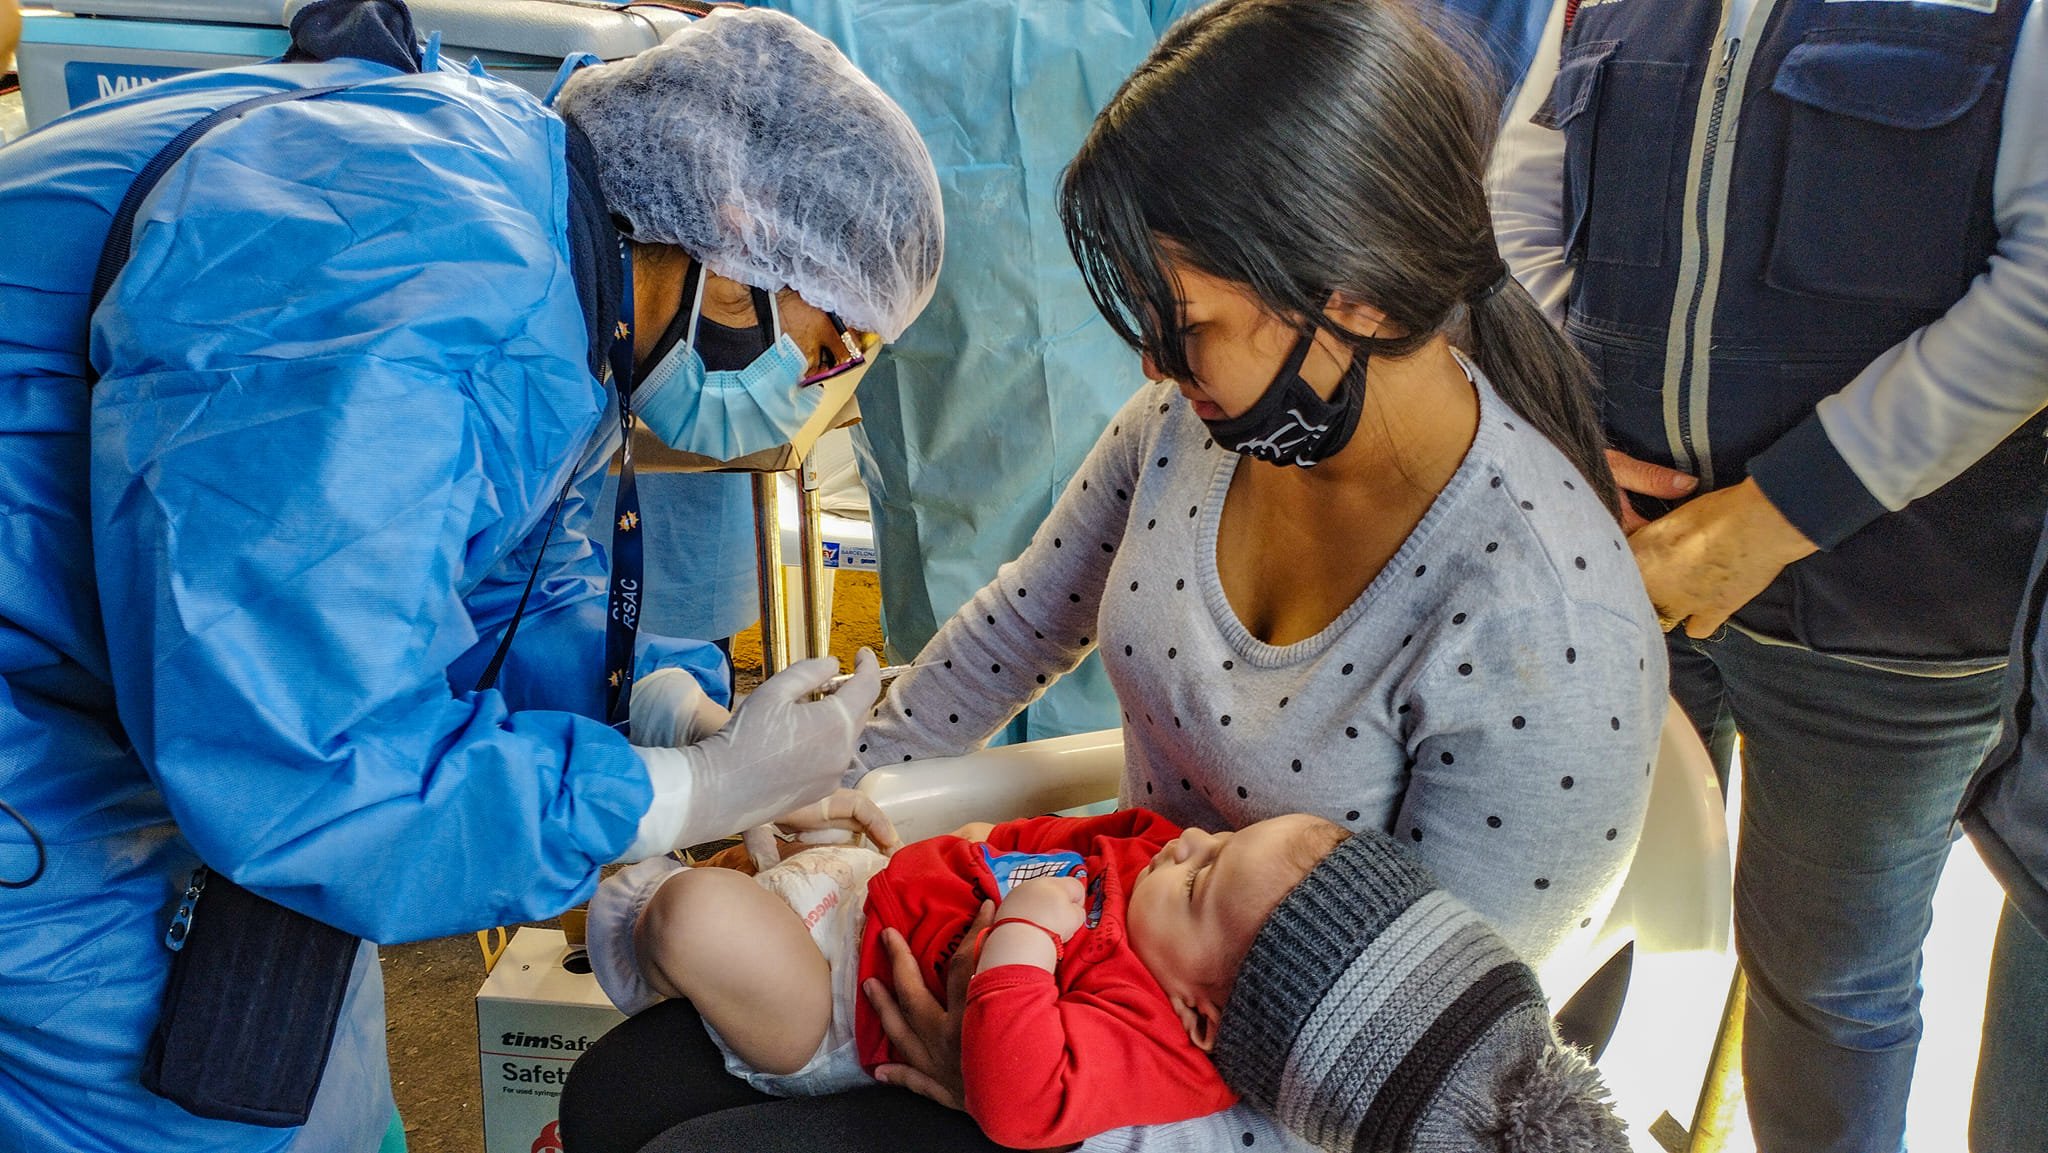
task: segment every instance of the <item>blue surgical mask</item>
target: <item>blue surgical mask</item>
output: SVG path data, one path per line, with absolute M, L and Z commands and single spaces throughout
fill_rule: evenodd
M 685 289 L 691 293 L 686 334 L 641 375 L 634 391 L 634 412 L 653 435 L 672 448 L 717 460 L 731 460 L 788 443 L 813 414 L 825 390 L 799 386 L 808 364 L 796 342 L 782 331 L 773 293 L 757 293 L 757 305 L 765 298 L 775 340 L 751 362 L 737 369 L 711 371 L 695 346 L 702 318 L 703 278 L 694 268 Z

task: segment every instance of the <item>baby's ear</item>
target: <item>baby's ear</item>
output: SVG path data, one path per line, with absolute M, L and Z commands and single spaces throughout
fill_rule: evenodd
M 1173 999 L 1173 1008 L 1194 1045 L 1204 1052 L 1213 1052 L 1220 1020 L 1220 1008 L 1206 996 L 1200 997 L 1197 1002 L 1191 1003 L 1185 998 L 1177 995 Z

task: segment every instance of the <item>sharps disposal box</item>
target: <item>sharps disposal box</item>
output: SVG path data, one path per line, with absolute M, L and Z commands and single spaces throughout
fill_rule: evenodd
M 607 999 L 592 974 L 567 972 L 562 963 L 568 947 L 562 931 L 524 927 L 518 929 L 476 996 L 485 1153 L 545 1153 L 561 1150 L 556 1124 L 562 1087 L 576 1058 L 624 1018 Z
M 26 118 L 31 130 L 84 104 L 183 72 L 257 62 L 282 55 L 289 46 L 288 21 L 307 0 L 48 0 L 58 11 L 28 15 L 17 54 Z M 609 61 L 628 57 L 660 42 L 691 19 L 682 11 L 651 3 L 606 4 L 574 0 L 408 0 L 420 36 L 440 32 L 443 59 L 461 65 L 475 57 L 492 73 L 543 96 L 564 57 L 587 53 Z

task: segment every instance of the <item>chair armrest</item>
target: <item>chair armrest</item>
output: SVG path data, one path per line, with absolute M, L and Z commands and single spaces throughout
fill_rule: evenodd
M 997 747 L 961 756 L 908 762 L 874 769 L 861 778 L 857 787 L 883 808 L 906 843 L 945 833 L 971 821 L 1001 821 L 1028 817 L 1116 798 L 1124 769 L 1122 731 L 1112 729 Z

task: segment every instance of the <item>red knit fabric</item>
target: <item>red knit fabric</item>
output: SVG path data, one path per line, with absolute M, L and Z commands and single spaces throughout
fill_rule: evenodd
M 920 842 L 899 852 L 869 886 L 860 968 L 861 979 L 891 979 L 880 931 L 893 926 L 909 941 L 929 990 L 943 1001 L 946 966 L 984 898 L 1000 902 L 1012 870 L 1035 873 L 1080 866 L 1088 888 L 1088 922 L 1073 936 L 1053 974 L 1031 965 L 1004 965 L 977 975 L 969 988 L 962 1041 L 966 1107 L 994 1142 L 1033 1149 L 1073 1142 L 1110 1129 L 1202 1117 L 1236 1103 L 1206 1055 L 1192 1044 L 1163 992 L 1130 947 L 1124 930 L 1129 883 L 1180 829 L 1148 810 L 1127 810 L 1106 816 L 1076 819 L 1047 817 L 998 825 L 983 844 L 947 837 Z M 856 1007 L 856 1036 L 863 1067 L 897 1060 L 871 1008 L 862 997 Z

